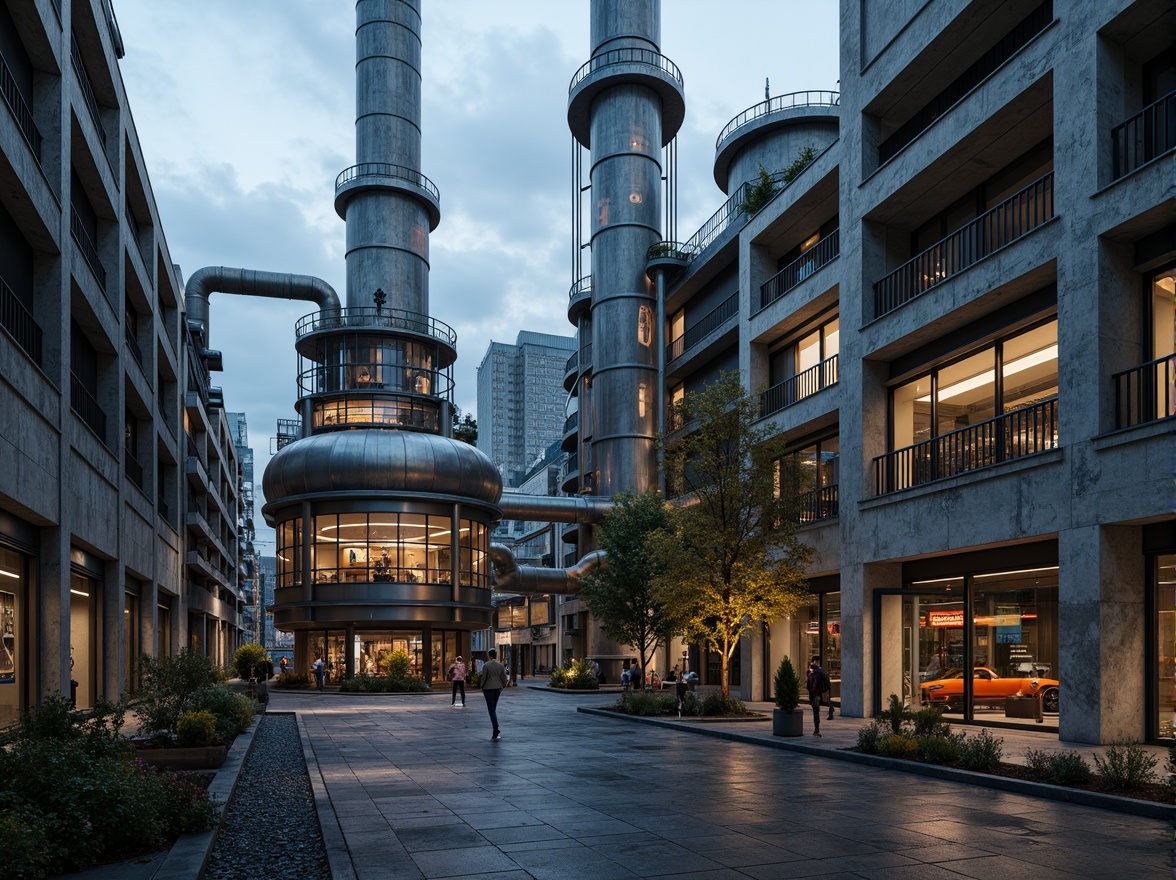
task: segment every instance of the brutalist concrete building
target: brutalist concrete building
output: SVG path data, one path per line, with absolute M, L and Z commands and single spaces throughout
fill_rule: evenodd
M 181 276 L 170 257 L 118 69 L 123 47 L 109 0 L 0 3 L 0 381 L 0 726 L 15 720 L 17 712 L 52 691 L 72 695 L 81 708 L 135 687 L 139 654 L 164 655 L 189 647 L 225 663 L 241 640 L 238 526 L 239 469 L 219 390 L 209 384 L 210 370 L 220 369 L 220 357 L 184 320 Z
M 782 656 L 824 655 L 843 714 L 872 717 L 893 693 L 913 705 L 938 705 L 955 721 L 1056 729 L 1063 740 L 1090 742 L 1173 737 L 1176 522 L 1172 512 L 1176 243 L 1176 19 L 1170 2 L 842 2 L 840 92 L 798 91 L 741 110 L 717 136 L 713 174 L 726 199 L 697 234 L 655 244 L 643 257 L 644 279 L 629 272 L 636 246 L 609 248 L 602 238 L 646 198 L 641 174 L 597 188 L 609 161 L 634 163 L 641 137 L 657 138 L 656 126 L 634 131 L 623 161 L 597 157 L 610 135 L 595 126 L 608 104 L 594 98 L 590 130 L 573 81 L 568 122 L 593 159 L 593 246 L 591 279 L 574 285 L 568 314 L 580 328 L 582 357 L 568 387 L 579 389 L 580 428 L 568 442 L 580 459 L 565 488 L 611 485 L 612 449 L 599 439 L 617 419 L 597 377 L 612 364 L 602 356 L 603 276 L 629 279 L 627 334 L 637 345 L 644 337 L 636 309 L 657 306 L 662 342 L 658 392 L 667 400 L 705 385 L 724 369 L 738 369 L 761 403 L 761 417 L 790 443 L 779 467 L 800 469 L 808 485 L 800 534 L 814 549 L 811 607 L 745 642 L 731 681 L 748 699 L 770 699 L 772 674 Z M 615 72 L 613 97 L 635 94 L 671 116 L 676 103 L 662 82 L 674 74 L 654 42 L 589 70 L 585 82 Z M 751 215 L 745 206 L 761 165 L 775 178 L 769 203 Z M 636 419 L 645 371 L 635 377 L 623 402 Z M 718 667 L 694 651 L 692 667 L 713 684 Z M 812 160 L 795 177 L 779 174 L 803 156 Z M 673 665 L 682 646 L 673 645 L 657 666 Z M 593 3 L 593 46 L 604 8 Z

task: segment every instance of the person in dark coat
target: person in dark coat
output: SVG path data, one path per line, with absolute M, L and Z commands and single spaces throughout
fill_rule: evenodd
M 821 717 L 821 698 L 823 694 L 831 691 L 830 679 L 825 671 L 821 666 L 819 655 L 813 655 L 810 663 L 806 681 L 806 685 L 809 695 L 809 700 L 813 711 L 814 723 L 814 730 L 813 735 L 817 737 L 821 736 L 819 728 Z

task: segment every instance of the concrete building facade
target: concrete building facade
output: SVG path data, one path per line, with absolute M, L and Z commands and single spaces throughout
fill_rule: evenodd
M 1172 738 L 1176 714 L 1172 658 L 1176 519 L 1172 514 L 1174 279 L 1176 275 L 1176 19 L 1168 2 L 1022 3 L 946 0 L 897 4 L 842 0 L 840 92 L 800 92 L 771 98 L 738 114 L 717 138 L 714 176 L 728 198 L 693 237 L 649 249 L 648 282 L 659 295 L 665 341 L 662 393 L 669 402 L 733 369 L 760 400 L 762 420 L 790 444 L 779 466 L 800 469 L 808 481 L 799 533 L 814 550 L 811 607 L 745 640 L 730 682 L 747 699 L 770 699 L 772 675 L 782 656 L 824 655 L 844 715 L 873 717 L 893 693 L 912 705 L 938 705 L 953 720 L 989 725 L 1045 724 L 1066 740 L 1089 742 Z M 748 188 L 760 163 L 775 176 L 769 203 L 749 215 Z M 675 643 L 656 664 L 671 667 L 685 649 L 705 682 L 716 683 L 717 663 Z M 580 364 L 568 384 L 590 388 L 601 365 L 599 346 L 593 364 Z M 779 174 L 803 155 L 813 158 L 794 178 Z M 564 487 L 574 494 L 585 487 L 574 473 Z
M 224 662 L 241 639 L 237 552 L 238 463 L 217 388 L 209 384 L 209 369 L 220 369 L 219 357 L 184 321 L 180 272 L 171 260 L 117 65 L 124 49 L 111 6 L 106 0 L 15 2 L 0 2 L 0 358 L 0 645 L 0 726 L 48 693 L 72 694 L 81 708 L 136 688 L 139 655 L 166 655 L 188 646 Z

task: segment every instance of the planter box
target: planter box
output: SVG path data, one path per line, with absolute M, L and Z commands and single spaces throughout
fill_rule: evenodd
M 1016 718 L 1033 719 L 1039 722 L 1043 722 L 1042 711 L 1042 700 L 1038 697 L 1006 697 L 1004 706 L 1006 718 Z
M 153 766 L 168 770 L 206 770 L 219 769 L 224 762 L 228 751 L 228 746 L 222 746 L 138 749 L 134 756 Z
M 789 713 L 779 709 L 773 709 L 773 735 L 799 737 L 803 735 L 804 711 L 799 708 Z

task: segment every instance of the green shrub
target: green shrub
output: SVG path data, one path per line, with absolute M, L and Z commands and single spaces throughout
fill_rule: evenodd
M 311 687 L 312 683 L 309 674 L 287 671 L 276 676 L 270 683 L 271 687 L 286 689 L 307 689 Z
M 755 214 L 771 201 L 779 188 L 779 184 L 773 175 L 761 164 L 759 170 L 757 179 L 748 186 L 745 198 L 739 207 L 750 216 Z
M 881 738 L 877 745 L 877 754 L 886 757 L 916 760 L 919 755 L 919 743 L 912 738 L 901 734 L 890 734 Z
M 676 712 L 677 708 L 677 699 L 669 694 L 657 693 L 647 693 L 640 691 L 631 691 L 621 695 L 616 705 L 619 710 L 631 715 L 648 716 L 654 716 Z
M 943 722 L 940 710 L 932 707 L 928 707 L 913 713 L 909 716 L 913 722 L 913 732 L 915 736 L 942 737 L 951 733 L 950 724 Z
M 219 807 L 210 800 L 204 779 L 199 773 L 178 772 L 163 774 L 162 780 L 165 791 L 164 801 L 160 815 L 168 830 L 169 836 L 190 833 L 197 833 L 209 830 L 216 826 L 219 815 Z
M 700 714 L 704 716 L 745 715 L 747 711 L 745 706 L 737 697 L 725 697 L 719 692 L 707 694 L 702 700 Z
M 476 671 L 467 671 L 466 676 L 466 685 L 470 688 L 480 688 L 481 684 L 481 673 Z
M 867 754 L 876 754 L 878 750 L 878 744 L 888 730 L 876 720 L 869 724 L 859 729 L 857 737 L 857 750 Z
M 696 717 L 702 715 L 702 702 L 694 691 L 688 691 L 682 699 L 681 708 L 681 712 L 682 716 Z
M 38 817 L 29 811 L 10 812 L 6 809 L 0 815 L 0 853 L 4 854 L 6 875 L 14 880 L 37 880 L 45 876 L 47 863 L 49 859 L 49 843 Z M 4 804 L 4 798 L 0 795 L 0 805 Z
M 192 706 L 194 710 L 207 710 L 217 717 L 217 737 L 226 741 L 245 731 L 252 722 L 254 714 L 253 703 L 246 695 L 234 692 L 224 685 L 217 684 L 202 688 L 193 695 Z
M 1048 776 L 1050 782 L 1060 785 L 1069 785 L 1087 783 L 1093 776 L 1092 770 L 1080 753 L 1073 751 L 1061 751 L 1054 754 L 1050 762 Z
M 937 733 L 919 736 L 915 735 L 920 759 L 928 763 L 939 764 L 954 764 L 960 760 L 964 738 L 964 734 L 953 734 L 949 731 L 945 733 Z
M 800 703 L 800 680 L 789 657 L 784 656 L 776 672 L 773 683 L 775 706 L 782 711 L 788 713 L 793 712 Z
M 175 731 L 179 716 L 192 708 L 193 695 L 202 688 L 224 682 L 224 673 L 211 659 L 185 649 L 175 656 L 155 658 L 143 654 L 140 659 L 143 679 L 140 702 L 136 708 L 143 733 L 167 735 Z
M 1123 741 L 1107 746 L 1105 758 L 1095 755 L 1094 761 L 1101 777 L 1100 786 L 1107 791 L 1120 791 L 1134 789 L 1159 781 L 1155 770 L 1158 760 L 1138 743 Z
M 599 690 L 599 682 L 596 676 L 592 671 L 590 660 L 568 660 L 564 666 L 552 669 L 548 686 L 559 689 L 588 690 Z
M 394 679 L 388 676 L 375 676 L 364 674 L 359 674 L 344 680 L 339 685 L 340 692 L 355 693 L 397 693 L 424 692 L 430 690 L 429 685 L 422 679 L 409 676 L 404 678 Z
M 814 145 L 808 145 L 800 150 L 793 162 L 782 171 L 780 176 L 784 184 L 789 184 L 816 158 L 818 154 Z
M 386 655 L 380 663 L 382 670 L 388 678 L 397 680 L 409 678 L 411 663 L 407 652 L 399 650 Z
M 914 714 L 905 707 L 897 694 L 890 694 L 888 708 L 877 713 L 879 720 L 889 728 L 892 735 L 899 735 L 903 733 L 904 724 L 913 719 Z
M 55 693 L 45 697 L 40 705 L 23 711 L 14 735 L 18 740 L 31 741 L 59 740 L 67 742 L 90 757 L 128 757 L 133 749 L 121 734 L 126 708 L 122 701 L 113 704 L 101 698 L 97 700 L 94 709 L 89 711 L 77 710 L 70 699 Z
M 211 745 L 216 737 L 217 729 L 217 716 L 208 710 L 189 711 L 181 716 L 177 723 L 176 731 L 178 745 L 188 747 L 203 747 Z
M 982 729 L 980 733 L 963 740 L 959 762 L 963 768 L 979 772 L 990 772 L 998 768 L 1001 761 L 1003 749 L 1003 739 L 994 737 L 987 729 Z
M 238 677 L 244 680 L 254 677 L 265 679 L 265 666 L 268 656 L 264 648 L 260 645 L 252 643 L 248 643 L 240 646 L 234 654 L 233 667 Z

